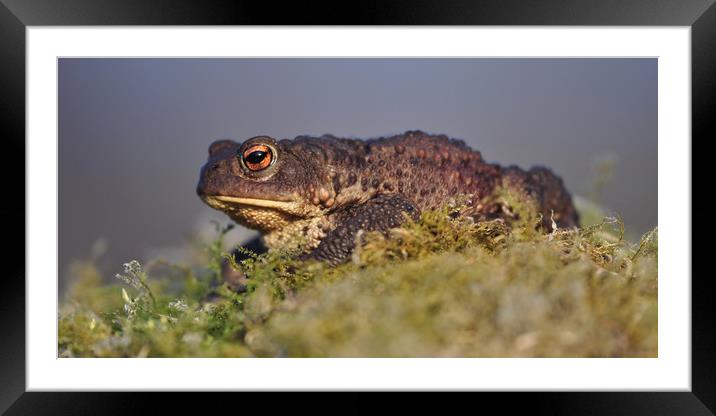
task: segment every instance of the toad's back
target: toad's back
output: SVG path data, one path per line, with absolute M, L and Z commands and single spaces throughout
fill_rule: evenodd
M 331 169 L 331 177 L 336 200 L 345 203 L 369 200 L 377 195 L 398 193 L 410 200 L 419 210 L 435 209 L 451 198 L 460 195 L 469 195 L 474 203 L 475 213 L 490 217 L 498 216 L 499 207 L 484 200 L 493 194 L 497 188 L 503 185 L 534 199 L 546 220 L 554 219 L 559 227 L 569 227 L 577 225 L 577 216 L 570 196 L 559 177 L 546 168 L 538 167 L 526 171 L 514 166 L 507 167 L 485 162 L 480 152 L 470 148 L 461 140 L 451 139 L 444 135 L 429 135 L 419 131 L 411 131 L 397 136 L 362 141 L 324 136 L 320 138 L 303 137 L 297 138 L 297 144 L 302 141 L 322 148 Z

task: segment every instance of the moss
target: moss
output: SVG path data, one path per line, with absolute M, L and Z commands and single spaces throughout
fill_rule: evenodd
M 249 253 L 248 259 L 234 265 L 249 276 L 246 292 L 238 293 L 216 282 L 219 260 L 227 255 L 221 239 L 228 229 L 218 227 L 218 239 L 207 246 L 200 264 L 178 266 L 156 261 L 145 269 L 138 263 L 129 262 L 115 284 L 105 285 L 92 263 L 77 263 L 74 269 L 77 278 L 61 308 L 59 322 L 59 356 L 135 357 L 140 356 L 217 357 L 280 356 L 302 357 L 343 356 L 400 357 L 459 356 L 508 357 L 652 357 L 657 355 L 657 229 L 634 242 L 625 241 L 622 222 L 608 217 L 577 230 L 560 229 L 545 236 L 528 225 L 540 220 L 529 207 L 511 200 L 520 222 L 512 224 L 511 231 L 502 221 L 473 222 L 455 215 L 461 208 L 456 203 L 428 213 L 387 235 L 369 233 L 364 236 L 365 244 L 355 252 L 351 262 L 334 268 L 321 263 L 296 261 L 291 252 Z

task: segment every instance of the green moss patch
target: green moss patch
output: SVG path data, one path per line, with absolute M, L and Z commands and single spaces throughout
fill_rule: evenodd
M 291 253 L 274 252 L 256 255 L 234 266 L 248 275 L 248 286 L 242 294 L 217 281 L 221 260 L 227 256 L 221 240 L 229 228 L 218 229 L 218 238 L 204 249 L 202 261 L 193 265 L 174 265 L 157 261 L 144 266 L 135 261 L 127 263 L 113 285 L 106 285 L 91 262 L 77 263 L 74 269 L 75 281 L 61 305 L 58 338 L 60 357 L 565 357 L 655 357 L 657 353 L 657 229 L 630 243 L 623 238 L 623 223 L 609 217 L 580 229 L 560 229 L 548 235 L 534 232 L 535 214 L 521 213 L 522 223 L 507 225 L 500 221 L 474 223 L 455 214 L 461 208 L 453 204 L 439 210 L 424 213 L 419 221 L 411 222 L 385 236 L 375 232 L 360 236 L 366 242 L 346 265 L 331 267 L 321 263 L 296 261 Z

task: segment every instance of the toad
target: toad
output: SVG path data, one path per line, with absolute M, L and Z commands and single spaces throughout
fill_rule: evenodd
M 302 241 L 303 257 L 338 264 L 349 259 L 360 231 L 386 231 L 399 226 L 409 218 L 417 219 L 422 211 L 438 208 L 448 201 L 459 196 L 465 196 L 467 208 L 458 215 L 469 215 L 477 221 L 502 218 L 508 223 L 515 215 L 495 194 L 501 189 L 509 189 L 533 204 L 543 217 L 537 227 L 549 233 L 554 225 L 559 228 L 578 226 L 578 216 L 571 198 L 561 179 L 544 166 L 524 170 L 515 166 L 504 167 L 484 160 L 480 152 L 470 148 L 463 141 L 417 131 L 409 131 L 392 137 L 363 140 L 343 138 L 326 135 L 320 137 L 298 136 L 292 140 L 258 136 L 239 143 L 226 139 L 210 144 L 208 160 L 201 170 L 197 191 L 200 198 L 211 207 L 224 212 L 237 223 L 260 231 L 268 249 L 286 248 L 298 240 Z

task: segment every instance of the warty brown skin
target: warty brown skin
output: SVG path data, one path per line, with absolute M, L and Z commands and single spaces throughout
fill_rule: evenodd
M 385 230 L 399 226 L 407 215 L 416 219 L 421 211 L 437 208 L 451 199 L 462 195 L 469 202 L 469 209 L 461 213 L 477 219 L 510 218 L 509 208 L 503 206 L 495 196 L 496 189 L 503 186 L 515 191 L 537 206 L 543 215 L 542 229 L 550 232 L 553 219 L 559 228 L 578 226 L 578 217 L 570 196 L 559 177 L 546 168 L 536 167 L 526 171 L 514 166 L 504 167 L 484 161 L 480 153 L 469 148 L 464 142 L 441 135 L 431 135 L 418 131 L 410 131 L 393 137 L 364 140 L 338 138 L 330 135 L 319 137 L 299 136 L 292 140 L 276 140 L 267 136 L 258 136 L 241 143 L 226 140 L 214 142 L 209 148 L 209 159 L 201 171 L 196 193 L 210 206 L 223 211 L 240 224 L 261 231 L 269 248 L 289 246 L 298 235 L 306 245 L 307 257 L 339 263 L 349 258 L 359 231 Z M 263 153 L 253 153 L 254 148 Z

